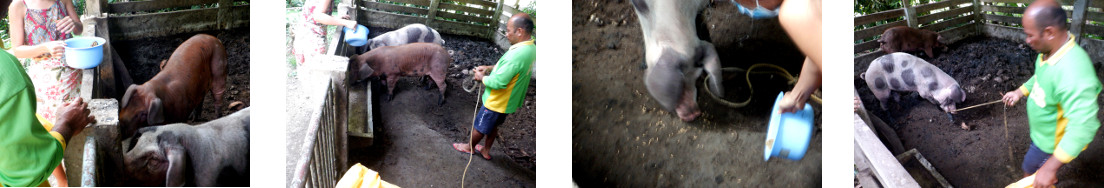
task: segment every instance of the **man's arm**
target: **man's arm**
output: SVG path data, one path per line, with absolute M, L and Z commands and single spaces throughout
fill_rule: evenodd
M 1101 90 L 1101 86 L 1096 79 L 1075 80 L 1064 81 L 1066 85 L 1059 86 L 1056 94 L 1060 97 L 1059 105 L 1065 111 L 1063 115 L 1068 120 L 1065 125 L 1065 132 L 1057 142 L 1057 146 L 1054 151 L 1053 156 L 1063 163 L 1068 163 L 1080 154 L 1083 149 L 1091 142 L 1100 125 L 1097 115 L 1099 108 L 1096 100 Z
M 495 66 L 496 68 L 492 69 L 488 75 L 482 78 L 484 84 L 487 88 L 494 89 L 501 89 L 506 88 L 509 83 L 518 74 L 520 67 L 521 63 L 514 60 L 514 59 L 505 58 L 499 61 L 499 65 Z

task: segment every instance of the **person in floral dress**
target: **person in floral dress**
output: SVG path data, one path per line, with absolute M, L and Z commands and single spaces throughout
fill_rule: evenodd
M 346 16 L 341 18 L 334 17 L 329 14 L 332 0 L 306 0 L 301 10 L 302 21 L 298 23 L 294 30 L 293 52 L 296 57 L 297 65 L 301 65 L 309 59 L 326 52 L 325 44 L 324 40 L 326 35 L 326 31 L 323 25 L 344 26 L 355 30 L 357 23 Z

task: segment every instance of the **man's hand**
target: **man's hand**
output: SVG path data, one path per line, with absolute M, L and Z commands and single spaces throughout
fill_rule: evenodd
M 487 75 L 492 71 L 493 67 L 494 66 L 478 66 L 473 69 L 474 74 L 473 76 L 473 80 L 480 81 L 482 81 L 482 78 Z
M 1057 170 L 1062 166 L 1062 162 L 1052 156 L 1044 163 L 1044 165 L 1037 170 L 1035 175 L 1035 179 L 1033 184 L 1035 188 L 1046 188 L 1053 187 L 1056 182 L 1057 182 L 1056 175 Z
M 95 121 L 94 116 L 90 115 L 90 111 L 87 107 L 87 103 L 83 102 L 83 99 L 79 98 L 66 104 L 59 109 L 56 123 L 53 131 L 60 133 L 65 139 L 67 142 L 74 135 L 79 134 L 85 127 L 87 125 Z
M 1007 106 L 1012 106 L 1017 102 L 1024 96 L 1022 91 L 1019 89 L 1011 91 L 1003 95 L 1002 99 L 1006 105 Z

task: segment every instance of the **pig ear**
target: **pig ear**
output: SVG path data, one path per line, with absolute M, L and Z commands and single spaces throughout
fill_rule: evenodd
M 168 163 L 165 175 L 165 186 L 176 187 L 181 187 L 185 186 L 184 182 L 185 178 L 185 169 L 187 165 L 186 159 L 186 155 L 184 149 L 178 145 L 174 146 L 164 147 L 166 155 L 166 159 Z
M 707 86 L 713 94 L 719 97 L 723 97 L 724 93 L 722 83 L 722 71 L 717 52 L 712 44 L 708 42 L 703 41 L 702 48 L 702 59 L 700 59 L 703 63 L 704 68 L 709 77 L 708 78 L 711 83 Z
M 130 100 L 132 94 L 136 91 L 137 85 L 131 84 L 126 91 L 124 95 L 120 100 L 122 103 L 120 106 L 120 108 L 125 108 L 128 104 Z
M 357 70 L 358 72 L 358 80 L 362 80 L 366 79 L 375 72 L 374 71 L 370 66 L 368 66 L 367 62 L 362 60 L 363 61 L 358 63 L 359 69 Z
M 162 102 L 159 98 L 155 97 L 150 103 L 149 107 L 147 111 L 147 120 L 149 125 L 160 125 L 164 120 L 164 115 L 162 106 Z

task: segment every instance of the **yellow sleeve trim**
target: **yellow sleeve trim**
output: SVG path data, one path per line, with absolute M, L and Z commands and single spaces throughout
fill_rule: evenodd
M 1026 83 L 1025 85 L 1021 85 L 1021 87 L 1019 88 L 1022 92 L 1024 96 L 1028 96 L 1030 91 L 1029 91 L 1027 87 L 1026 89 Z
M 55 139 L 59 141 L 61 145 L 63 150 L 66 148 L 66 142 L 63 136 L 59 133 L 55 131 L 49 131 L 50 135 L 54 137 Z
M 1053 156 L 1063 163 L 1068 163 L 1074 159 L 1075 157 L 1071 155 L 1065 151 L 1060 147 L 1056 147 Z

